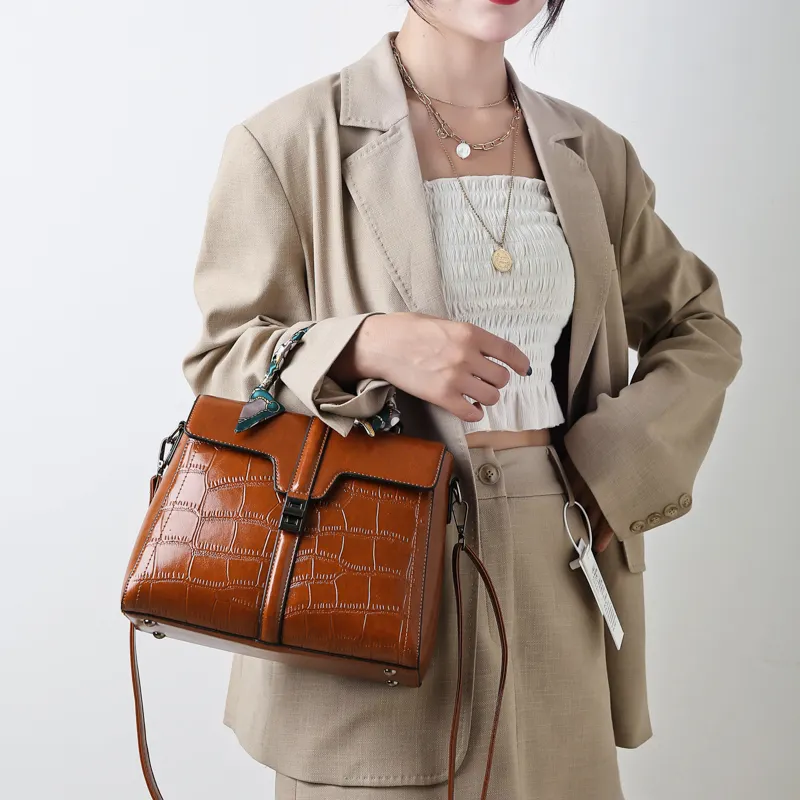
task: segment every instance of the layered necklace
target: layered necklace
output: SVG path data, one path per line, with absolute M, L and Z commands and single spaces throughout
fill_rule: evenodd
M 521 108 L 512 84 L 509 81 L 509 92 L 503 99 L 477 108 L 489 107 L 498 105 L 510 97 L 514 107 L 514 113 L 508 130 L 503 134 L 488 142 L 470 143 L 456 134 L 432 104 L 436 99 L 423 92 L 414 82 L 403 63 L 393 38 L 391 46 L 398 69 L 404 81 L 420 100 L 426 109 L 436 132 L 437 137 L 469 207 L 481 225 L 496 245 L 491 257 L 492 266 L 499 272 L 509 272 L 513 265 L 513 258 L 505 246 L 506 233 L 509 214 L 511 196 L 513 189 L 517 138 L 516 134 L 517 124 L 521 117 Z M 502 235 L 499 241 L 494 235 L 478 213 L 470 200 L 461 177 L 457 171 L 444 142 L 445 139 L 451 138 L 459 142 L 455 149 L 458 156 L 462 159 L 468 158 L 473 150 L 490 150 L 502 144 L 510 135 L 512 139 L 512 162 Z

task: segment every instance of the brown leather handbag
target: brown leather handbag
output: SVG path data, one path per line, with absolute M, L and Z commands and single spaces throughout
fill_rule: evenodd
M 162 444 L 158 468 L 150 483 L 150 503 L 130 559 L 122 592 L 121 610 L 130 621 L 130 652 L 140 759 L 151 798 L 162 800 L 149 759 L 136 651 L 136 630 L 284 663 L 388 684 L 419 687 L 429 666 L 436 638 L 447 524 L 454 520 L 459 534 L 451 555 L 458 630 L 458 676 L 449 749 L 448 799 L 454 797 L 455 749 L 462 690 L 462 606 L 458 558 L 463 549 L 475 564 L 491 598 L 503 646 L 496 708 L 481 798 L 486 797 L 506 671 L 507 651 L 503 621 L 496 593 L 482 561 L 464 539 L 467 506 L 461 495 L 452 455 L 441 442 L 401 435 L 401 425 L 393 397 L 379 415 L 361 422 L 344 438 L 317 417 L 287 411 L 270 393 L 286 356 L 300 341 L 306 327 L 277 349 L 266 376 L 246 404 L 210 395 L 197 396 L 188 417 Z

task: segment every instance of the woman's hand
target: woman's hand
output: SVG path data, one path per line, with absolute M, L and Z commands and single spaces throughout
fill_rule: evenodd
M 414 312 L 394 312 L 367 317 L 329 372 L 336 382 L 356 380 L 361 377 L 373 377 L 385 380 L 405 392 L 442 407 L 465 421 L 478 421 L 485 415 L 479 405 L 495 405 L 500 397 L 500 389 L 508 383 L 510 376 L 508 367 L 523 376 L 527 374 L 530 366 L 529 358 L 513 343 L 470 323 L 449 320 Z M 470 403 L 463 395 L 472 398 L 476 403 Z M 503 363 L 492 361 L 489 356 Z

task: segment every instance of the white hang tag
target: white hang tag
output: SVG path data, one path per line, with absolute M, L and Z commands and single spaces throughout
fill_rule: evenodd
M 611 598 L 592 550 L 588 546 L 582 538 L 578 544 L 579 557 L 576 561 L 586 577 L 599 608 L 604 618 L 617 650 L 621 648 L 624 632 L 616 612 Z
M 576 500 L 572 504 L 582 513 L 589 537 L 588 546 L 583 538 L 576 541 L 571 532 L 567 516 L 567 511 L 571 504 L 569 501 L 564 505 L 563 518 L 566 531 L 578 555 L 570 564 L 572 570 L 580 568 L 586 577 L 598 606 L 604 618 L 617 650 L 621 648 L 624 633 L 602 575 L 593 553 L 592 548 L 593 535 L 590 519 L 584 507 Z

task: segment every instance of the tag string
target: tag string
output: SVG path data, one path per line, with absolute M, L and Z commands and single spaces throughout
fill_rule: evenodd
M 593 535 L 591 523 L 588 515 L 582 504 L 575 499 L 571 504 L 568 500 L 564 505 L 563 512 L 563 519 L 565 528 L 575 550 L 580 557 L 581 553 L 577 541 L 573 536 L 568 522 L 567 513 L 568 508 L 572 505 L 579 508 L 584 518 L 589 536 L 589 542 L 588 547 L 591 551 L 593 542 Z

